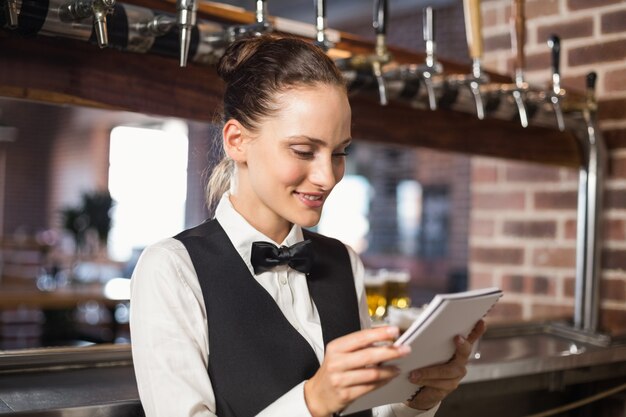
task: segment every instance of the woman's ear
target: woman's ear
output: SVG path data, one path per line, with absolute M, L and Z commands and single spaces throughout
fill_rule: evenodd
M 222 131 L 223 137 L 224 150 L 229 157 L 236 162 L 245 163 L 246 161 L 246 150 L 245 141 L 246 131 L 239 121 L 230 118 L 225 124 Z

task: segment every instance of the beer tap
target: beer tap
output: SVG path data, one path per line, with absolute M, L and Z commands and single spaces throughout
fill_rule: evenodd
M 552 87 L 548 97 L 550 102 L 551 102 L 556 119 L 558 128 L 560 131 L 564 131 L 565 127 L 562 108 L 561 105 L 561 101 L 565 95 L 565 91 L 561 88 L 560 81 L 560 40 L 558 36 L 553 34 L 550 37 L 547 43 L 549 48 L 551 49 L 551 60 L 552 82 Z
M 526 34 L 525 27 L 524 0 L 514 0 L 513 12 L 511 16 L 512 26 L 511 37 L 513 45 L 513 49 L 516 55 L 515 60 L 515 87 L 511 92 L 512 96 L 517 107 L 522 127 L 528 127 L 528 113 L 524 99 L 529 86 L 524 80 L 524 76 L 525 58 L 524 49 Z
M 370 55 L 356 55 L 347 60 L 347 62 L 341 61 L 337 63 L 342 68 L 346 63 L 349 68 L 358 71 L 364 71 L 373 73 L 377 84 L 380 100 L 380 104 L 384 106 L 388 104 L 387 91 L 387 87 L 382 68 L 383 66 L 391 61 L 391 55 L 388 50 L 386 44 L 386 34 L 388 10 L 388 0 L 375 0 L 374 5 L 374 15 L 373 24 L 376 34 L 376 40 L 375 53 Z
M 420 68 L 423 82 L 426 87 L 430 110 L 437 110 L 437 104 L 433 80 L 433 76 L 442 72 L 442 67 L 435 57 L 436 47 L 434 39 L 434 14 L 432 7 L 429 6 L 424 9 L 423 16 L 423 35 L 426 47 L 426 54 L 425 65 Z
M 256 0 L 255 22 L 251 24 L 230 26 L 223 31 L 206 33 L 201 36 L 201 43 L 209 45 L 216 50 L 225 47 L 239 38 L 252 35 L 257 36 L 265 32 L 272 31 L 272 26 L 268 19 L 267 4 L 267 0 Z
M 484 119 L 485 113 L 483 99 L 480 89 L 480 85 L 488 81 L 486 75 L 482 73 L 481 62 L 483 52 L 481 11 L 480 10 L 480 0 L 463 0 L 466 30 L 466 34 L 470 56 L 472 59 L 472 73 L 465 80 L 475 101 L 477 116 L 480 120 Z
M 19 10 L 20 6 L 21 0 L 6 0 L 5 8 L 7 20 L 6 25 L 8 28 L 13 29 L 18 27 Z
M 382 66 L 390 61 L 390 56 L 386 44 L 386 33 L 388 10 L 388 4 L 387 0 L 375 0 L 374 7 L 374 19 L 373 24 L 376 34 L 376 45 L 375 50 L 376 54 L 374 58 L 371 62 L 374 75 L 377 81 L 380 99 L 380 104 L 384 106 L 388 104 L 386 83 L 384 77 L 383 77 Z
M 401 88 L 397 98 L 410 100 L 412 104 L 417 106 L 420 87 L 422 82 L 426 88 L 429 107 L 432 110 L 436 110 L 438 105 L 435 87 L 442 84 L 442 65 L 436 60 L 435 53 L 436 48 L 434 38 L 434 12 L 431 6 L 423 8 L 423 36 L 426 47 L 426 55 L 424 64 L 403 64 L 391 63 L 385 66 L 385 78 L 388 82 L 392 91 L 397 89 L 397 81 L 400 81 Z
M 315 0 L 316 16 L 316 39 L 315 44 L 327 52 L 333 45 L 326 37 L 326 30 L 327 24 L 326 13 L 325 0 Z
M 94 27 L 99 47 L 104 49 L 108 44 L 107 19 L 108 14 L 112 13 L 115 5 L 115 0 L 72 0 L 60 6 L 59 13 L 59 17 L 62 22 L 76 22 L 87 18 L 93 15 L 94 23 Z
M 482 72 L 481 63 L 483 48 L 481 29 L 480 0 L 463 0 L 466 34 L 470 57 L 472 58 L 472 70 L 471 74 L 467 74 L 451 75 L 446 78 L 447 82 L 450 86 L 463 85 L 467 86 L 474 100 L 477 116 L 481 121 L 485 116 L 485 107 L 483 97 L 481 91 L 481 86 L 489 81 L 487 75 Z M 444 98 L 450 95 L 455 101 L 457 89 L 453 88 L 444 93 Z M 448 100 L 441 99 L 447 103 Z
M 180 53 L 180 59 L 179 61 L 180 67 L 186 67 L 188 56 L 190 46 L 193 27 L 196 25 L 197 7 L 197 0 L 177 0 L 177 22 L 179 29 Z

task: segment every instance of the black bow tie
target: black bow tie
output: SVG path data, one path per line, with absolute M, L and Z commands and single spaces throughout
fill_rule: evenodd
M 289 247 L 283 246 L 279 248 L 271 243 L 259 241 L 252 244 L 251 257 L 251 261 L 255 275 L 267 271 L 277 266 L 286 264 L 293 269 L 305 274 L 310 272 L 315 256 L 310 245 L 311 240 L 305 240 Z

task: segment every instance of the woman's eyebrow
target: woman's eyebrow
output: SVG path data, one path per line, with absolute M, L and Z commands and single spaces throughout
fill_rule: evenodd
M 294 136 L 289 136 L 288 139 L 305 139 L 315 144 L 322 145 L 326 145 L 325 141 L 321 139 L 312 137 L 305 135 L 292 135 Z M 352 140 L 352 138 L 348 138 L 346 139 L 340 143 L 340 145 L 344 145 L 350 143 Z

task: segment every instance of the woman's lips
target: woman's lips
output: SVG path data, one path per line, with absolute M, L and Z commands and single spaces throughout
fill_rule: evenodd
M 310 208 L 319 208 L 323 206 L 324 200 L 324 195 L 319 193 L 302 193 L 296 191 L 294 193 L 303 204 Z

